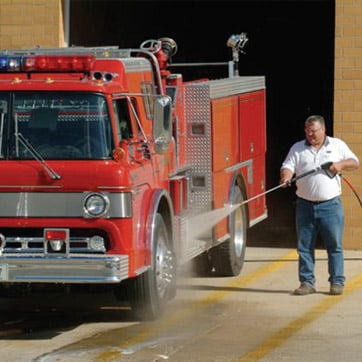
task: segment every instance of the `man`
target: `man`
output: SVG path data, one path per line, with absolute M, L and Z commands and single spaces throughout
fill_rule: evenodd
M 314 169 L 318 170 L 296 180 L 296 216 L 297 248 L 299 259 L 298 269 L 300 285 L 294 292 L 295 295 L 306 295 L 316 292 L 314 271 L 315 263 L 315 242 L 318 233 L 323 242 L 328 256 L 328 267 L 330 287 L 330 295 L 342 295 L 345 280 L 344 271 L 344 260 L 342 240 L 344 224 L 344 213 L 341 201 L 341 181 L 340 172 L 357 169 L 360 161 L 343 140 L 326 135 L 325 120 L 321 115 L 312 115 L 305 120 L 305 139 L 294 144 L 290 149 L 281 167 L 280 176 L 280 184 L 287 186 L 291 184 L 291 180 L 294 174 L 298 176 Z

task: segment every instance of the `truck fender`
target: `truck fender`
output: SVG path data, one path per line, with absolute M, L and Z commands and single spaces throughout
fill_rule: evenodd
M 153 231 L 155 224 L 155 219 L 158 212 L 163 218 L 167 228 L 172 245 L 170 245 L 170 249 L 174 250 L 174 216 L 171 197 L 167 191 L 163 189 L 154 189 L 150 198 L 149 207 L 146 214 L 145 241 L 145 247 L 148 251 L 146 258 L 150 259 L 145 261 L 147 265 L 152 265 L 151 256 L 153 255 L 152 250 L 152 245 L 154 244 L 152 238 L 154 234 Z
M 248 222 L 247 209 L 245 205 L 241 204 L 245 199 L 244 197 L 245 193 L 243 189 L 243 180 L 242 175 L 234 174 L 231 178 L 229 189 L 229 203 L 235 205 L 241 205 L 228 216 L 228 224 L 229 238 L 216 246 L 210 249 L 209 257 L 210 263 L 213 269 L 214 275 L 226 277 L 235 276 L 239 275 L 244 263 L 246 243 L 246 233 Z
M 151 320 L 156 318 L 162 314 L 168 301 L 174 298 L 176 294 L 177 266 L 172 237 L 173 217 L 172 213 L 171 200 L 166 190 L 153 190 L 147 212 L 146 225 L 146 246 L 148 263 L 151 267 L 135 278 L 129 280 L 127 284 L 127 293 L 132 311 L 139 317 L 143 319 Z
M 244 201 L 248 199 L 247 190 L 245 180 L 243 175 L 240 171 L 240 173 L 234 173 L 233 178 L 232 176 L 231 181 L 229 189 L 229 201 L 234 199 L 233 198 L 234 186 L 238 186 L 242 195 L 242 200 L 244 200 Z M 249 226 L 249 205 L 245 203 L 245 211 L 246 209 L 248 228 Z

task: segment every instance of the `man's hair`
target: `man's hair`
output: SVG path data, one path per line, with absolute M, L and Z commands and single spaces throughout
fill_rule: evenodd
M 309 125 L 310 124 L 315 123 L 317 122 L 321 124 L 321 126 L 325 127 L 325 120 L 323 116 L 319 115 L 312 115 L 308 117 L 305 122 L 305 126 Z

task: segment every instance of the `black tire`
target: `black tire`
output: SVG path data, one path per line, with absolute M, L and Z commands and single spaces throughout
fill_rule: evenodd
M 210 257 L 213 267 L 214 275 L 224 277 L 235 276 L 239 275 L 244 263 L 246 244 L 247 222 L 245 205 L 240 205 L 235 211 L 231 213 L 228 219 L 230 238 L 222 243 L 214 247 L 210 251 Z M 235 205 L 242 202 L 242 195 L 239 187 L 234 186 L 232 204 Z
M 198 277 L 207 277 L 211 275 L 212 269 L 212 264 L 210 258 L 209 252 L 207 251 L 206 251 L 191 260 L 192 268 L 192 272 L 193 276 Z
M 162 216 L 156 213 L 152 239 L 153 240 L 152 251 L 152 263 L 151 268 L 144 273 L 135 278 L 129 280 L 127 284 L 127 292 L 130 305 L 133 312 L 136 317 L 143 320 L 153 320 L 158 318 L 164 311 L 167 301 L 175 297 L 176 289 L 176 263 L 175 256 L 171 248 L 170 236 Z

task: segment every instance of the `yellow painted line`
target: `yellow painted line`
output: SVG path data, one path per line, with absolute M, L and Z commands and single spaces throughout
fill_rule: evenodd
M 239 285 L 244 285 L 249 283 L 268 274 L 277 270 L 281 267 L 285 266 L 287 263 L 287 261 L 292 261 L 297 259 L 297 254 L 296 250 L 292 250 L 280 257 L 279 257 L 277 261 L 273 261 L 269 263 L 268 263 L 263 267 L 259 269 L 255 272 L 245 276 L 246 277 L 242 276 L 238 281 L 232 284 Z
M 156 334 L 160 333 L 167 328 L 185 320 L 185 318 L 189 318 L 200 310 L 214 303 L 231 293 L 227 288 L 239 287 L 244 286 L 275 271 L 284 266 L 290 261 L 295 259 L 297 256 L 296 250 L 293 250 L 280 257 L 275 261 L 269 262 L 264 266 L 256 271 L 244 276 L 242 275 L 234 281 L 230 283 L 224 288 L 222 290 L 211 293 L 193 306 L 182 312 L 175 313 L 162 320 L 157 321 L 153 326 L 149 325 L 146 331 L 145 329 L 133 337 L 126 340 L 117 346 L 102 352 L 93 360 L 97 362 L 106 362 L 119 360 L 119 358 L 123 355 L 122 350 L 130 349 L 135 345 L 144 343 L 148 339 L 154 338 Z
M 225 289 L 211 294 L 207 297 L 203 299 L 195 305 L 199 304 L 199 308 L 214 303 L 222 298 L 226 295 L 231 293 L 226 288 L 241 287 L 249 284 L 254 281 L 267 275 L 273 272 L 286 265 L 288 261 L 295 260 L 297 254 L 295 250 L 292 250 L 281 257 L 276 261 L 270 262 L 261 268 L 256 271 L 245 276 L 242 276 L 235 281 L 228 284 Z
M 362 275 L 359 275 L 347 283 L 343 295 L 339 296 L 326 296 L 322 301 L 306 312 L 303 315 L 287 324 L 285 327 L 277 331 L 262 343 L 239 359 L 239 362 L 247 362 L 256 361 L 264 357 L 283 344 L 288 339 L 292 337 L 302 329 L 322 316 L 335 305 L 341 301 L 344 298 L 362 286 Z

